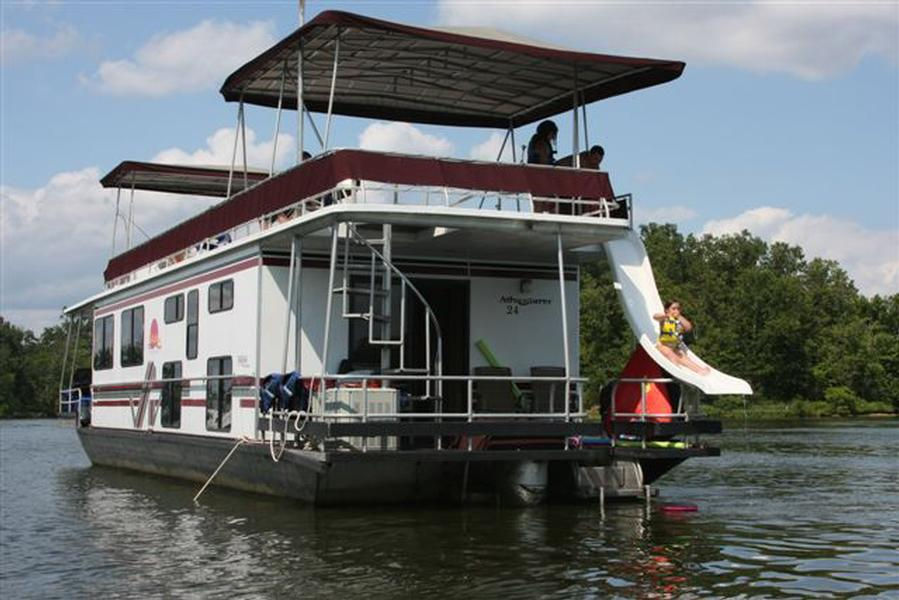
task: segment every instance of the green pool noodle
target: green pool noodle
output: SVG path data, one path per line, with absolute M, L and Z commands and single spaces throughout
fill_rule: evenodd
M 498 360 L 487 345 L 487 343 L 482 339 L 475 342 L 475 346 L 485 359 L 489 366 L 497 368 L 504 366 Z M 512 388 L 513 394 L 517 401 L 521 400 L 522 392 L 516 383 L 512 382 Z

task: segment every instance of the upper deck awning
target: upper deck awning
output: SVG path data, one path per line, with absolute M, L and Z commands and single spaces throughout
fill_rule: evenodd
M 340 11 L 326 11 L 230 75 L 220 90 L 226 100 L 277 107 L 284 77 L 283 107 L 296 109 L 298 49 L 303 49 L 303 96 L 306 107 L 313 112 L 327 112 L 334 58 L 338 52 L 338 68 L 333 110 L 335 114 L 409 122 L 499 128 L 518 127 L 571 109 L 575 90 L 580 94 L 580 103 L 588 103 L 670 81 L 680 76 L 684 62 L 586 53 L 548 46 L 489 29 L 430 29 L 389 22 Z
M 106 188 L 122 188 L 203 196 L 220 197 L 227 197 L 229 174 L 229 169 L 220 167 L 205 167 L 174 165 L 134 161 L 123 161 L 100 180 L 101 185 Z M 248 187 L 269 177 L 268 173 L 257 170 L 248 170 L 246 174 Z M 231 188 L 233 193 L 244 189 L 244 170 L 234 170 Z
M 586 199 L 610 198 L 614 196 L 608 175 L 603 172 L 543 166 L 479 162 L 409 156 L 356 150 L 338 150 L 318 156 L 246 190 L 177 225 L 171 229 L 111 259 L 105 271 L 105 280 L 109 281 L 228 230 L 329 190 L 345 181 L 366 181 L 412 186 L 528 194 L 545 197 L 576 197 Z

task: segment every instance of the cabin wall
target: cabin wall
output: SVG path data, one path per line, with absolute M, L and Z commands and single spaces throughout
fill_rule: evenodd
M 254 434 L 256 399 L 251 385 L 232 386 L 230 432 L 208 432 L 206 425 L 206 378 L 211 357 L 230 357 L 232 376 L 255 379 L 257 292 L 259 276 L 259 260 L 255 249 L 233 254 L 224 254 L 216 259 L 153 282 L 154 286 L 140 286 L 111 298 L 95 310 L 94 319 L 112 315 L 114 325 L 113 368 L 93 371 L 94 395 L 92 421 L 94 426 L 133 429 L 151 429 L 232 437 Z M 159 406 L 163 387 L 157 384 L 146 394 L 141 384 L 148 376 L 148 366 L 151 362 L 156 370 L 151 379 L 163 379 L 163 364 L 180 362 L 182 380 L 186 381 L 182 389 L 180 427 L 163 427 Z M 143 307 L 143 361 L 137 366 L 122 366 L 122 314 L 136 307 Z M 198 299 L 196 358 L 187 358 L 188 296 L 195 289 Z M 229 309 L 210 313 L 209 298 L 211 286 L 228 282 L 233 284 L 233 306 Z M 175 322 L 165 323 L 165 300 L 177 296 L 183 297 L 183 317 Z
M 564 366 L 560 285 L 557 279 L 531 279 L 527 290 L 522 292 L 522 279 L 473 277 L 471 281 L 470 367 L 487 366 L 487 361 L 474 345 L 479 340 L 483 339 L 500 363 L 511 368 L 513 375 L 529 375 L 531 366 Z M 579 304 L 578 281 L 570 280 L 565 283 L 571 376 L 579 376 Z
M 284 351 L 284 335 L 286 320 L 286 302 L 290 267 L 267 265 L 262 269 L 262 292 L 260 370 L 261 375 L 282 371 Z M 326 269 L 303 267 L 301 273 L 301 309 L 302 328 L 300 353 L 301 357 L 300 373 L 305 377 L 321 374 L 326 308 L 328 293 L 328 273 Z M 336 373 L 341 360 L 347 357 L 348 334 L 348 321 L 342 318 L 341 295 L 335 294 L 333 298 L 327 372 Z M 288 329 L 287 371 L 296 369 L 295 344 L 295 325 L 291 319 Z

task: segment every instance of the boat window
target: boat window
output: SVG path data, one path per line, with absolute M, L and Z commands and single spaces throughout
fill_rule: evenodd
M 141 306 L 123 311 L 121 317 L 121 347 L 120 362 L 122 367 L 142 365 L 143 361 L 143 330 L 144 308 Z
M 186 355 L 188 359 L 196 359 L 198 352 L 198 325 L 199 303 L 199 290 L 191 290 L 187 296 L 187 316 L 186 339 Z
M 230 310 L 233 306 L 233 280 L 226 281 L 217 283 L 210 285 L 208 297 L 208 312 L 213 313 Z
M 231 379 L 214 378 L 207 380 L 206 393 L 206 430 L 211 431 L 231 431 Z M 232 371 L 232 361 L 230 356 L 223 356 L 210 358 L 207 363 L 207 376 L 212 377 L 224 375 L 230 375 Z
M 164 319 L 167 324 L 181 321 L 184 316 L 184 296 L 182 293 L 177 295 L 166 298 L 164 308 Z
M 163 383 L 161 398 L 161 424 L 164 427 L 175 428 L 180 428 L 182 388 L 182 381 L 167 381 Z M 167 380 L 170 379 L 179 379 L 182 375 L 182 365 L 180 361 L 164 362 L 162 368 L 162 378 Z
M 94 345 L 93 366 L 94 370 L 110 369 L 113 365 L 114 325 L 114 317 L 110 315 L 95 320 L 94 325 Z

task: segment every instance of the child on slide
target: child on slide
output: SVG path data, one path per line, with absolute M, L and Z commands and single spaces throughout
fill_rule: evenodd
M 679 302 L 671 300 L 664 304 L 665 312 L 656 314 L 652 317 L 660 323 L 660 333 L 657 348 L 670 360 L 676 364 L 687 368 L 702 375 L 710 373 L 710 368 L 698 364 L 689 358 L 686 345 L 683 341 L 683 334 L 692 330 L 692 324 L 681 313 L 681 308 Z

